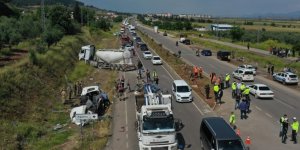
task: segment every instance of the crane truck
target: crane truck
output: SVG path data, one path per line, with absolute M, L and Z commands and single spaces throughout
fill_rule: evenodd
M 131 54 L 129 50 L 127 49 L 103 49 L 95 50 L 95 46 L 93 45 L 85 45 L 87 46 L 82 46 L 80 51 L 78 55 L 79 59 L 79 60 L 83 60 L 93 66 L 103 69 L 109 69 L 125 71 L 135 70 L 136 68 L 131 59 Z
M 143 94 L 135 94 L 136 104 L 136 116 L 137 120 L 136 123 L 137 131 L 139 142 L 139 150 L 154 150 L 158 149 L 171 150 L 177 150 L 177 143 L 174 116 L 173 118 L 172 105 L 171 94 L 166 93 L 162 93 L 157 85 L 153 84 L 145 84 L 143 88 Z

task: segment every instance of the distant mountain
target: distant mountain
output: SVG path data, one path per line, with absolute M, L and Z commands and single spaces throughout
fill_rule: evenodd
M 18 6 L 28 6 L 39 5 L 41 4 L 41 0 L 11 0 L 11 2 L 9 3 L 11 3 Z M 76 1 L 77 0 L 46 0 L 44 1 L 45 5 L 61 4 L 64 5 L 74 5 Z M 80 5 L 84 5 L 84 3 L 77 1 L 79 4 Z
M 258 14 L 254 14 L 242 16 L 242 17 L 249 18 L 263 18 L 278 19 L 300 19 L 300 11 L 294 11 L 296 12 L 282 13 L 272 13 Z

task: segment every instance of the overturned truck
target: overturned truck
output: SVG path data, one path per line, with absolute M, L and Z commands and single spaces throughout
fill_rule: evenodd
M 132 63 L 130 50 L 124 49 L 103 49 L 95 50 L 95 46 L 91 45 L 87 45 L 82 47 L 79 53 L 79 60 L 85 60 L 86 63 L 88 63 L 93 66 L 96 67 L 103 69 L 108 69 L 124 71 L 128 71 L 135 70 L 136 66 Z

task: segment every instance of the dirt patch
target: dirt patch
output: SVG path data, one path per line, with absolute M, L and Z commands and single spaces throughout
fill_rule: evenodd
M 11 53 L 4 55 L 0 57 L 0 67 L 3 67 L 11 64 L 19 60 L 24 57 L 28 54 L 28 50 L 18 49 L 13 49 L 12 48 Z

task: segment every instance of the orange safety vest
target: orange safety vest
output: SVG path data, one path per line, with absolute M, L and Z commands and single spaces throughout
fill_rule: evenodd
M 196 73 L 198 72 L 198 70 L 196 66 L 193 67 L 193 72 Z

